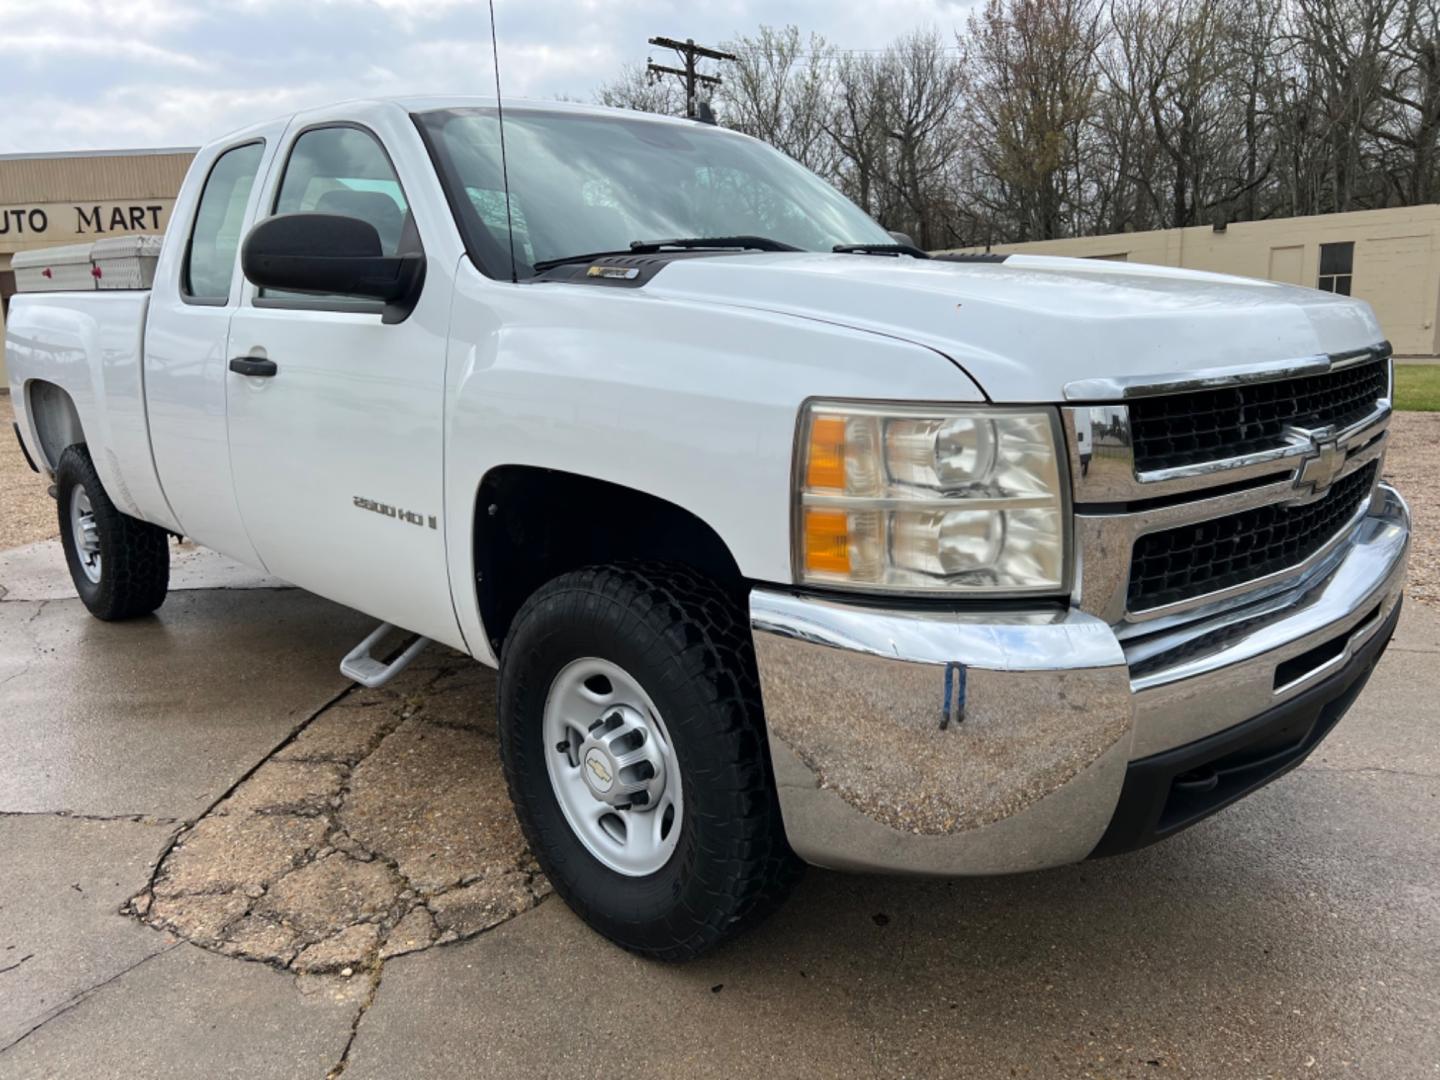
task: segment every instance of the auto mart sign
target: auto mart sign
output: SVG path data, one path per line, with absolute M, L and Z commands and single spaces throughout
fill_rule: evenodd
M 142 233 L 164 232 L 174 200 L 169 198 L 129 202 L 46 203 L 21 206 L 0 206 L 0 251 L 15 251 L 38 245 L 81 241 L 90 237 Z

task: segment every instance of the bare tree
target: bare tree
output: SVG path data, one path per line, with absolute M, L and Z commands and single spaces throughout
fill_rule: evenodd
M 946 177 L 962 147 L 962 130 L 958 122 L 963 79 L 961 64 L 948 52 L 943 39 L 935 32 L 914 32 L 901 38 L 883 56 L 877 74 L 877 90 L 882 126 L 891 148 L 887 179 L 896 202 L 890 215 L 904 214 L 904 228 L 923 246 L 935 246 L 947 240 L 940 206 L 948 195 Z
M 904 231 L 924 246 L 961 242 L 960 221 L 966 216 L 960 181 L 966 162 L 961 106 L 963 79 L 961 60 L 937 33 L 914 33 L 900 39 L 879 55 L 846 55 L 831 66 L 827 96 L 831 104 L 823 129 L 836 150 L 832 180 L 887 228 Z
M 887 139 L 882 112 L 879 65 L 873 57 L 848 55 L 838 62 L 834 70 L 831 94 L 833 105 L 823 126 L 836 151 L 835 181 L 860 207 L 875 216 L 883 218 L 882 204 L 886 178 Z
M 1142 230 L 1157 226 L 1161 216 L 1160 200 L 1153 185 L 1157 176 L 1160 148 L 1151 129 L 1146 100 L 1134 54 L 1138 44 L 1128 36 L 1118 32 L 1107 11 L 1108 32 L 1097 59 L 1102 85 L 1090 123 L 1094 141 L 1086 162 L 1095 191 L 1092 218 L 1087 230 L 1101 233 Z
M 1267 107 L 1267 92 L 1273 81 L 1280 7 L 1271 0 L 1249 0 L 1238 12 L 1236 43 L 1239 54 L 1236 65 L 1235 88 L 1242 99 L 1243 120 L 1241 152 L 1238 171 L 1230 178 L 1230 185 L 1240 203 L 1231 210 L 1238 216 L 1252 220 L 1262 217 L 1262 187 L 1268 182 L 1273 171 L 1276 150 L 1270 131 L 1272 118 Z
M 1437 171 L 1437 141 L 1440 137 L 1440 12 L 1440 0 L 1405 0 L 1391 16 L 1392 26 L 1384 41 L 1385 62 L 1377 88 L 1381 102 L 1378 118 L 1363 124 L 1368 135 L 1374 138 L 1397 202 L 1412 205 L 1440 200 L 1440 175 Z
M 1169 198 L 1156 204 L 1163 208 L 1162 224 L 1180 227 L 1199 223 L 1202 213 L 1219 201 L 1213 188 L 1219 158 L 1238 128 L 1231 85 L 1239 54 L 1232 34 L 1235 0 L 1118 0 L 1111 6 L 1117 34 L 1126 40 L 1136 68 L 1138 86 L 1144 96 L 1142 103 L 1165 162 L 1164 175 L 1151 178 L 1150 188 L 1158 196 L 1163 186 Z
M 1378 122 L 1386 60 L 1386 41 L 1400 0 L 1297 0 L 1290 35 L 1311 61 L 1310 78 L 1315 81 L 1321 103 L 1329 187 L 1322 210 L 1343 211 L 1370 203 L 1366 172 L 1375 165 L 1365 133 Z
M 1082 164 L 1084 151 L 1092 136 L 1100 71 L 1098 54 L 1107 32 L 1098 6 L 1087 0 L 988 0 L 984 10 L 969 21 L 970 63 L 966 65 L 969 113 L 974 122 L 979 173 L 987 182 L 972 194 L 997 221 L 1008 220 L 1017 239 L 1047 239 L 1073 233 L 1085 226 L 1091 190 Z
M 684 114 L 684 92 L 680 84 L 670 79 L 658 80 L 649 75 L 643 64 L 631 64 L 625 66 L 617 78 L 600 86 L 595 95 L 597 103 L 611 107 L 671 115 Z
M 763 25 L 755 37 L 739 37 L 724 47 L 740 58 L 728 67 L 715 99 L 726 125 L 766 141 L 816 172 L 827 174 L 834 168 L 836 150 L 825 129 L 829 92 L 826 64 L 835 58 L 821 37 L 813 35 L 805 42 L 794 25 L 778 30 Z
M 729 44 L 740 60 L 724 68 L 717 101 L 721 122 L 764 139 L 826 177 L 888 228 L 906 231 L 927 246 L 1090 234 L 1440 201 L 1440 0 L 988 0 L 952 40 L 932 31 L 905 35 L 879 51 L 838 49 L 793 27 L 760 29 Z M 673 84 L 652 85 L 636 65 L 597 92 L 603 103 L 670 113 L 683 111 Z

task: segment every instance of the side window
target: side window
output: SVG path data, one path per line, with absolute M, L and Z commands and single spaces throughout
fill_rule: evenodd
M 376 228 L 385 256 L 420 251 L 419 239 L 400 183 L 383 148 L 371 133 L 352 127 L 321 127 L 303 133 L 293 144 L 275 203 L 274 214 L 310 212 L 337 214 L 365 220 Z M 324 297 L 264 289 L 259 294 L 265 298 L 325 303 Z M 378 308 L 378 302 L 336 297 L 345 307 Z
M 229 298 L 247 202 L 263 156 L 264 144 L 256 142 L 228 150 L 217 159 L 205 181 L 191 234 L 182 275 L 182 294 L 199 301 L 224 302 Z
M 1347 296 L 1351 294 L 1354 248 L 1354 242 L 1320 244 L 1320 263 L 1317 287 L 1322 290 Z
M 407 230 L 408 204 L 388 157 L 372 135 L 354 127 L 317 128 L 303 134 L 294 144 L 279 191 L 274 212 L 278 214 L 310 211 L 345 215 L 367 221 L 377 229 L 385 255 L 400 254 Z

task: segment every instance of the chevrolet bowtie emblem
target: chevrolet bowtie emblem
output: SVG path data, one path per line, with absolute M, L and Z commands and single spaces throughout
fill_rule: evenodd
M 1305 496 L 1314 496 L 1324 493 L 1339 476 L 1345 465 L 1347 458 L 1346 450 L 1339 445 L 1332 427 L 1319 429 L 1290 428 L 1291 437 L 1302 443 L 1308 442 L 1309 448 L 1301 463 L 1294 482 L 1297 492 Z

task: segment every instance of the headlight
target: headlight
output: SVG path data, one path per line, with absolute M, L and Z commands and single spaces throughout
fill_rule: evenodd
M 1068 533 L 1064 478 L 1059 460 L 1058 416 L 1053 410 L 974 407 L 889 406 L 815 402 L 801 414 L 798 444 L 795 550 L 796 576 L 800 582 L 899 592 L 1060 593 L 1067 585 Z

